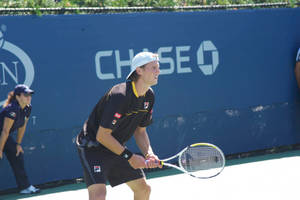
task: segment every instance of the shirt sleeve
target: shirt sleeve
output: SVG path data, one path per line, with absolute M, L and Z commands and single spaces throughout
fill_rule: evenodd
M 117 123 L 123 116 L 123 109 L 126 103 L 126 100 L 124 95 L 120 94 L 112 94 L 108 96 L 108 99 L 104 106 L 103 113 L 101 117 L 100 124 L 101 126 L 105 128 L 114 129 Z
M 4 113 L 4 117 L 11 118 L 9 119 L 15 120 L 17 116 L 17 110 L 13 107 L 8 107 Z
M 299 47 L 296 58 L 296 62 L 300 62 L 300 49 Z

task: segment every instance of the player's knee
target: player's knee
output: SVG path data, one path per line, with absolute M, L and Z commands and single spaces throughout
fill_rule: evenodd
M 149 185 L 146 186 L 147 190 L 146 188 L 147 194 L 149 194 L 151 193 L 151 186 Z
M 89 196 L 89 200 L 105 200 L 106 196 L 105 194 L 94 194 L 96 195 L 91 195 Z
M 141 188 L 140 192 L 141 192 L 148 196 L 149 194 L 150 196 L 151 190 L 151 186 L 147 184 L 144 184 Z
M 98 188 L 98 190 L 89 190 L 89 200 L 105 200 L 106 198 L 106 190 L 104 189 Z

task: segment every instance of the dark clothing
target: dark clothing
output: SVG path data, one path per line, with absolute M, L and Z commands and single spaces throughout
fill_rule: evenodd
M 108 92 L 103 96 L 94 108 L 88 119 L 84 125 L 83 130 L 79 136 L 79 143 L 82 137 L 86 136 L 88 140 L 96 141 L 96 136 L 99 126 L 106 128 L 112 129 L 112 135 L 120 144 L 124 145 L 132 136 L 135 130 L 138 126 L 142 127 L 146 127 L 152 123 L 152 110 L 154 102 L 154 93 L 150 88 L 143 97 L 137 97 L 135 93 L 135 89 L 131 81 L 130 81 L 116 85 Z M 99 148 L 107 149 L 100 144 Z
M 1 134 L 4 122 L 4 118 L 6 117 L 11 119 L 14 120 L 13 126 L 11 127 L 10 132 L 11 133 L 15 131 L 19 128 L 23 126 L 25 122 L 25 117 L 28 118 L 30 117 L 32 107 L 31 105 L 27 105 L 24 109 L 21 108 L 17 101 L 12 101 L 9 105 L 2 109 L 2 110 L 0 113 L 0 132 Z
M 17 157 L 16 154 L 16 146 L 17 144 L 11 135 L 11 133 L 15 131 L 19 128 L 23 126 L 25 122 L 25 118 L 29 118 L 31 111 L 31 105 L 26 106 L 24 109 L 21 108 L 17 101 L 13 101 L 13 102 L 1 110 L 0 115 L 0 134 L 2 133 L 2 129 L 4 124 L 4 120 L 6 117 L 11 119 L 14 120 L 13 126 L 10 130 L 10 134 L 5 144 L 3 151 L 5 154 L 13 170 L 16 180 L 16 182 L 20 190 L 24 189 L 30 186 L 30 185 L 24 166 L 24 160 L 23 155 L 21 152 Z
M 84 170 L 86 184 L 103 183 L 108 179 L 112 186 L 143 177 L 143 173 L 141 169 L 136 170 L 131 167 L 127 160 L 115 154 L 101 144 L 96 139 L 96 137 L 99 126 L 113 130 L 112 131 L 112 136 L 123 146 L 132 136 L 137 127 L 146 127 L 152 123 L 152 110 L 154 102 L 154 94 L 151 87 L 144 96 L 138 97 L 134 82 L 128 81 L 114 86 L 103 96 L 94 108 L 88 119 L 84 124 L 83 128 L 77 138 L 78 148 L 80 157 Z M 94 166 L 98 166 L 101 167 L 101 172 L 93 173 Z
M 94 184 L 106 184 L 107 179 L 112 187 L 117 185 L 141 178 L 145 176 L 141 169 L 133 169 L 130 165 L 128 161 L 121 157 L 113 153 L 109 153 L 104 151 L 100 151 L 95 148 L 83 149 L 85 148 L 78 147 L 78 151 L 81 163 L 83 167 L 84 175 L 84 179 L 87 187 Z
M 17 156 L 16 155 L 17 151 L 16 150 L 16 145 L 17 145 L 12 136 L 9 136 L 5 144 L 3 153 L 4 152 L 11 166 L 14 173 L 17 185 L 20 190 L 22 190 L 28 188 L 30 185 L 29 180 L 27 176 L 26 171 L 24 167 L 24 157 L 22 153 L 18 153 L 20 154 Z

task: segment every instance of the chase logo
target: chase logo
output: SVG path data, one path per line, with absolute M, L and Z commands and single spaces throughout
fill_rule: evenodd
M 200 46 L 197 52 L 197 60 L 199 68 L 200 68 L 204 75 L 213 75 L 216 70 L 219 64 L 219 53 L 217 49 L 214 44 L 210 41 L 203 41 Z M 204 51 L 211 52 L 212 61 L 211 64 L 205 64 L 204 57 Z
M 159 55 L 161 68 L 160 71 L 160 75 L 182 74 L 187 73 L 198 73 L 197 70 L 204 75 L 209 76 L 214 75 L 219 65 L 219 52 L 217 48 L 213 42 L 209 40 L 204 40 L 200 44 L 192 45 L 170 46 L 159 47 L 157 50 L 153 50 Z M 96 75 L 99 79 L 104 80 L 124 78 L 128 74 L 132 59 L 137 51 L 133 49 L 128 49 L 128 52 L 117 50 L 98 51 L 95 56 Z M 148 51 L 150 50 L 144 47 L 143 51 Z M 125 74 L 123 70 L 125 68 L 127 68 L 127 72 Z M 114 67 L 106 67 L 108 66 L 116 66 Z
M 34 67 L 30 58 L 21 48 L 12 43 L 5 40 L 4 34 L 7 29 L 5 25 L 1 25 L 0 30 L 0 106 L 3 105 L 7 97 L 8 92 L 14 89 L 15 85 L 20 84 L 25 84 L 30 87 L 33 82 L 34 78 Z

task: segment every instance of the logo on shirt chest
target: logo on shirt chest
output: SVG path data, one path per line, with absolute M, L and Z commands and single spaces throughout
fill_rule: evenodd
M 16 117 L 16 113 L 14 112 L 10 112 L 9 115 L 14 118 Z
M 144 109 L 148 109 L 149 105 L 149 102 L 144 102 Z

